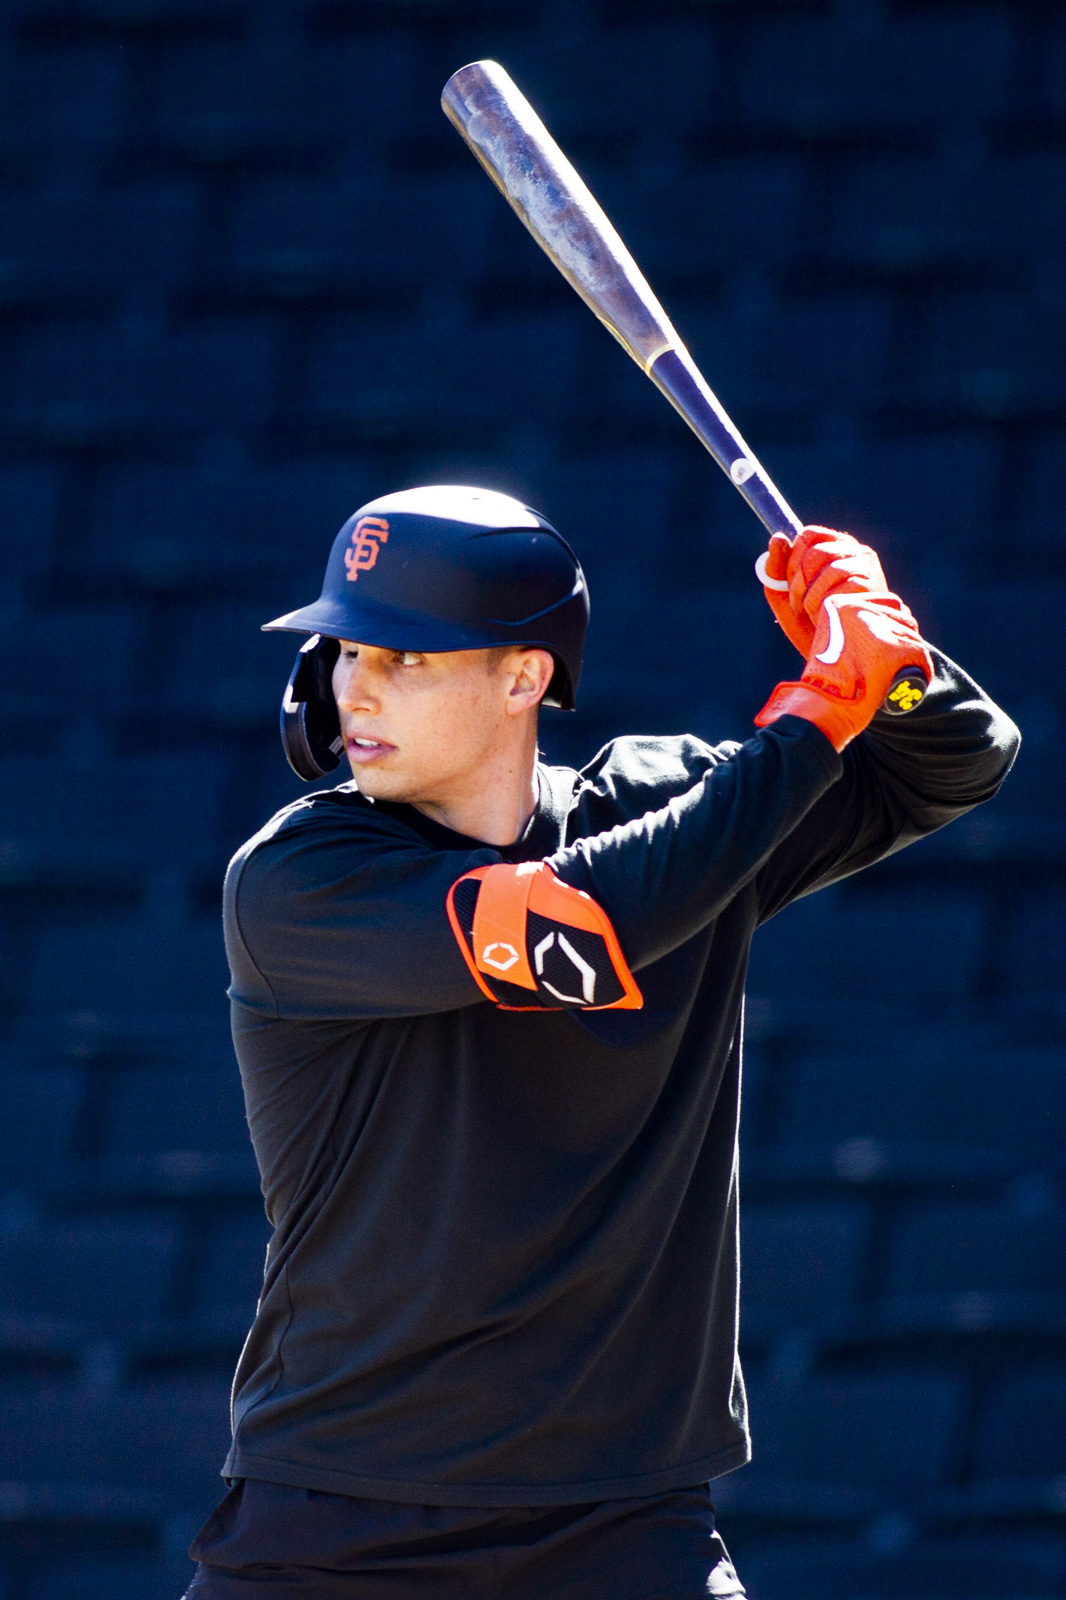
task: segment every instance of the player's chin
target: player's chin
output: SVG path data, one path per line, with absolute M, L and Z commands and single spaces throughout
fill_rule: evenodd
M 414 788 L 410 775 L 404 773 L 402 769 L 378 761 L 369 763 L 349 761 L 349 765 L 361 793 L 369 798 L 385 800 L 401 803 L 405 802 Z

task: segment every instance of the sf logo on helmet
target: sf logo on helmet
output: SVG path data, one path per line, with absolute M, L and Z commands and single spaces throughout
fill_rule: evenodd
M 373 568 L 377 562 L 380 545 L 388 541 L 389 525 L 387 519 L 365 515 L 356 522 L 351 537 L 351 547 L 345 551 L 344 558 L 348 581 L 356 582 L 359 574 Z

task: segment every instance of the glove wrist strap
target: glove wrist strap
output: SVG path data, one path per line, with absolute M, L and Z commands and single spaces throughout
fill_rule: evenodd
M 796 681 L 779 683 L 754 721 L 757 727 L 767 727 L 784 715 L 797 716 L 816 725 L 840 753 L 860 731 L 855 727 L 854 702 L 845 702 L 823 690 L 806 683 Z

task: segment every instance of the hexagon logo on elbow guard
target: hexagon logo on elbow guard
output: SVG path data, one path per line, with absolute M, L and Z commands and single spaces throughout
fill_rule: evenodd
M 501 972 L 506 972 L 516 965 L 520 959 L 518 951 L 509 943 L 498 941 L 487 945 L 483 951 L 481 959 L 485 965 Z

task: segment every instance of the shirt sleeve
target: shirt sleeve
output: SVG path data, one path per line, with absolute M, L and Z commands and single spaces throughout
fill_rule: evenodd
M 935 677 L 921 705 L 908 715 L 894 718 L 879 712 L 868 730 L 844 749 L 842 779 L 812 807 L 788 837 L 779 844 L 760 871 L 757 881 L 761 922 L 793 900 L 855 872 L 929 834 L 994 796 L 1013 763 L 1021 738 L 1015 723 L 956 664 L 934 649 Z
M 358 805 L 331 803 L 325 796 L 293 818 L 278 819 L 243 848 L 229 865 L 224 892 L 224 927 L 231 974 L 230 997 L 248 1009 L 288 1020 L 369 1020 L 452 1011 L 484 1000 L 451 933 L 445 905 L 450 886 L 465 872 L 501 861 L 500 853 L 488 847 L 468 851 L 434 850 L 394 820 Z
M 549 866 L 565 882 L 588 893 L 607 912 L 629 967 L 635 971 L 669 953 L 708 925 L 740 891 L 746 888 L 822 797 L 833 789 L 842 772 L 841 758 L 816 726 L 797 717 L 784 717 L 719 759 L 710 758 L 702 775 L 689 788 L 619 826 L 578 840 L 548 859 Z

